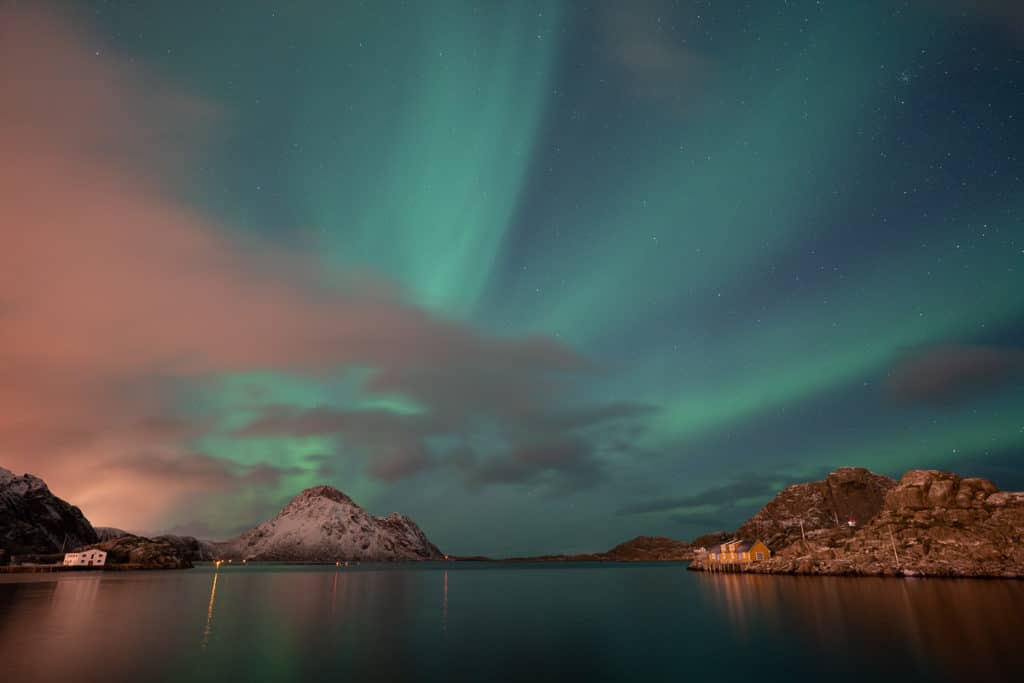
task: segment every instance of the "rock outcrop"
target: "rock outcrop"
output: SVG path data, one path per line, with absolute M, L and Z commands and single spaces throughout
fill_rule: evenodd
M 616 546 L 601 555 L 601 559 L 609 561 L 686 561 L 693 559 L 693 547 L 690 543 L 665 537 L 647 536 L 640 536 Z
M 163 535 L 148 538 L 110 527 L 98 527 L 97 531 L 100 542 L 89 546 L 108 551 L 108 564 L 112 566 L 121 565 L 129 565 L 140 568 L 186 568 L 198 561 L 211 561 L 218 558 L 221 553 L 214 543 L 197 539 L 191 536 Z
M 891 478 L 873 473 L 864 468 L 844 467 L 828 474 L 823 481 L 797 484 L 787 487 L 763 508 L 741 526 L 735 535 L 741 538 L 757 538 L 773 549 L 787 546 L 819 530 L 833 529 L 846 523 L 851 516 L 859 526 L 867 523 L 879 513 L 888 492 L 897 485 Z
M 219 558 L 220 553 L 219 544 L 189 536 L 167 534 L 153 537 L 154 541 L 170 544 L 183 556 L 191 562 L 202 561 L 211 561 Z
M 167 540 L 153 539 L 129 534 L 105 540 L 88 546 L 86 548 L 97 548 L 107 552 L 107 567 L 113 569 L 184 569 L 193 567 L 191 559 L 186 551 Z
M 371 516 L 342 492 L 329 486 L 319 486 L 302 491 L 274 518 L 245 533 L 241 537 L 219 545 L 222 557 L 251 560 L 305 562 L 429 560 L 443 558 L 441 553 L 410 518 L 396 513 L 383 517 Z
M 880 510 L 864 526 L 821 529 L 800 540 L 775 548 L 771 560 L 746 564 L 744 571 L 763 573 L 1024 578 L 1024 493 L 1001 492 L 991 481 L 977 478 L 963 478 L 955 474 L 932 470 L 913 470 L 903 475 L 898 484 L 888 490 Z M 705 568 L 705 563 L 699 557 L 691 566 L 695 569 Z
M 97 533 L 79 509 L 54 495 L 42 480 L 29 474 L 18 476 L 0 467 L 0 546 L 5 557 L 24 554 L 36 554 L 55 553 L 98 541 Z

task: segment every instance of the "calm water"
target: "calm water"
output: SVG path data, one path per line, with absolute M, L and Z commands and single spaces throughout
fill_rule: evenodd
M 785 681 L 827 675 L 830 680 L 1018 680 L 1024 655 L 1024 582 L 800 578 L 696 574 L 679 565 L 484 565 L 443 563 L 411 566 L 364 565 L 338 571 L 333 567 L 203 567 L 184 572 L 68 574 L 0 577 L 0 679 L 15 681 L 185 681 L 622 680 L 746 679 L 759 670 L 761 680 Z

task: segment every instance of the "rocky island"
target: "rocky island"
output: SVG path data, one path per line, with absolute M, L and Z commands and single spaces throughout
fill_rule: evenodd
M 861 468 L 840 468 L 821 481 L 789 486 L 744 524 L 734 536 L 764 541 L 773 551 L 770 559 L 729 566 L 733 570 L 753 573 L 823 575 L 1024 578 L 1024 493 L 1003 492 L 988 480 L 933 470 L 913 470 L 904 474 L 898 482 Z M 689 568 L 696 570 L 714 569 L 716 564 L 699 553 Z
M 222 558 L 262 561 L 304 562 L 442 560 L 443 555 L 411 518 L 397 513 L 382 517 L 371 516 L 344 493 L 330 486 L 317 486 L 303 491 L 288 503 L 276 517 L 232 540 L 215 545 Z

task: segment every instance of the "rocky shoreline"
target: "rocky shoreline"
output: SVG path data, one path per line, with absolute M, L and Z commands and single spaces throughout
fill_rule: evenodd
M 830 473 L 824 480 L 793 485 L 782 491 L 734 533 L 716 532 L 691 541 L 642 535 L 601 553 L 504 558 L 445 556 L 411 519 L 399 514 L 373 518 L 339 490 L 324 486 L 308 489 L 294 498 L 275 518 L 228 542 L 208 542 L 185 536 L 166 535 L 147 538 L 111 528 L 94 529 L 79 509 L 54 496 L 39 478 L 0 470 L 0 566 L 59 566 L 64 551 L 98 548 L 107 552 L 107 569 L 186 569 L 198 561 L 227 560 L 314 563 L 345 561 L 411 561 L 438 560 L 504 562 L 689 562 L 689 570 L 820 576 L 880 576 L 903 577 L 1024 578 L 1024 493 L 1002 492 L 991 481 L 932 470 L 911 470 L 898 481 L 863 469 L 846 467 Z M 706 550 L 731 538 L 763 541 L 772 552 L 768 560 L 725 565 L 707 560 Z
M 830 474 L 826 481 L 791 486 L 759 514 L 769 529 L 785 526 L 798 539 L 776 549 L 769 560 L 724 566 L 699 554 L 688 568 L 697 571 L 734 571 L 746 573 L 837 576 L 981 578 L 1024 579 L 1024 493 L 1002 492 L 987 479 L 969 478 L 934 470 L 912 470 L 891 485 L 878 481 L 866 484 L 873 475 L 865 470 L 846 468 Z M 769 511 L 779 499 L 812 500 L 810 488 L 825 483 L 827 488 L 844 487 L 849 491 L 859 487 L 864 495 L 854 495 L 851 503 L 859 505 L 866 519 L 858 520 L 856 528 L 840 523 L 825 526 L 830 515 L 819 507 L 782 520 Z M 875 511 L 869 501 L 877 497 L 878 487 L 887 489 Z M 741 530 L 757 529 L 746 525 Z

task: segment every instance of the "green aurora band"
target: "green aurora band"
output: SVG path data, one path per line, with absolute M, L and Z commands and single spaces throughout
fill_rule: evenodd
M 326 265 L 340 274 L 362 271 L 395 283 L 409 303 L 500 336 L 549 335 L 579 351 L 603 369 L 579 389 L 587 403 L 626 401 L 647 405 L 631 448 L 612 448 L 597 431 L 590 435 L 611 477 L 593 490 L 546 497 L 508 485 L 480 495 L 440 468 L 396 484 L 382 484 L 364 474 L 369 453 L 348 450 L 343 437 L 235 438 L 232 434 L 269 406 L 381 411 L 400 417 L 429 414 L 432 406 L 364 390 L 374 368 L 343 368 L 321 379 L 264 374 L 229 376 L 182 395 L 182 413 L 231 416 L 194 447 L 232 462 L 293 468 L 273 496 L 280 503 L 299 487 L 322 482 L 319 456 L 338 451 L 331 480 L 370 508 L 404 505 L 452 552 L 530 552 L 592 550 L 633 533 L 694 534 L 706 522 L 680 523 L 672 511 L 638 518 L 608 515 L 607 502 L 699 489 L 762 467 L 783 481 L 849 463 L 895 474 L 913 466 L 981 467 L 989 455 L 1024 449 L 1024 396 L 1010 391 L 956 408 L 903 407 L 886 403 L 886 375 L 907 353 L 932 344 L 1001 343 L 1019 333 L 1024 309 L 1024 208 L 1019 177 L 969 178 L 962 204 L 945 212 L 937 178 L 981 143 L 963 136 L 936 145 L 897 131 L 930 95 L 899 73 L 910 68 L 940 84 L 932 57 L 955 53 L 952 23 L 919 6 L 890 27 L 885 2 L 806 10 L 744 10 L 742 29 L 713 42 L 706 38 L 716 17 L 677 10 L 667 60 L 692 57 L 695 73 L 671 97 L 631 91 L 624 73 L 641 80 L 647 62 L 596 58 L 571 38 L 576 29 L 602 47 L 622 34 L 601 12 L 558 2 L 483 3 L 343 3 L 318 8 L 316 22 L 251 17 L 245 9 L 231 10 L 240 30 L 235 48 L 225 51 L 212 28 L 195 27 L 188 57 L 147 56 L 236 115 L 232 132 L 202 178 L 224 177 L 223 183 L 199 183 L 200 201 L 230 224 L 314 246 Z M 472 506 L 481 526 L 496 523 L 526 493 L 532 499 L 502 543 L 452 512 Z M 834 417 L 841 442 L 820 426 L 801 424 L 802 411 L 833 397 L 854 410 Z M 782 427 L 753 454 L 728 439 L 774 421 Z M 563 515 L 560 535 L 542 530 L 549 514 Z M 866 210 L 873 194 L 908 199 Z M 935 211 L 912 201 L 919 189 L 935 199 Z M 951 130 L 936 114 L 932 141 Z M 244 523 L 234 511 L 222 514 L 225 528 Z M 181 34 L 188 22 L 182 18 L 161 30 Z

